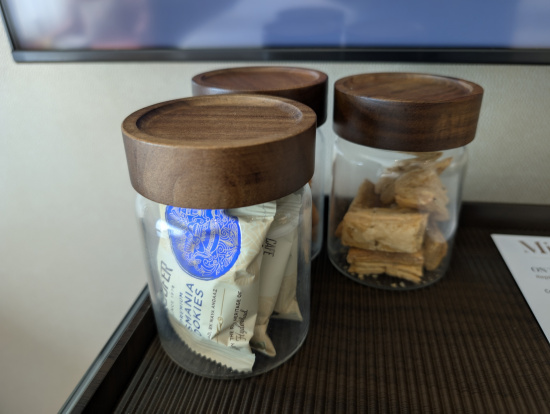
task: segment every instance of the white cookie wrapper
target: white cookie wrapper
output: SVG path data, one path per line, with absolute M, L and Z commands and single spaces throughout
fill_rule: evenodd
M 276 211 L 276 201 L 253 206 L 226 210 L 196 210 L 160 205 L 161 223 L 165 228 L 157 228 L 161 236 L 157 257 L 158 270 L 165 286 L 165 304 L 172 327 L 181 339 L 194 352 L 234 370 L 244 372 L 251 371 L 255 360 L 249 344 L 253 334 L 257 315 L 260 284 L 260 270 L 262 259 L 262 247 Z
M 272 318 L 277 319 L 282 319 L 298 321 L 302 321 L 303 319 L 296 296 L 297 290 L 299 243 L 298 235 L 296 231 L 293 241 L 288 262 L 284 272 L 284 274 L 279 293 Z
M 302 203 L 302 194 L 297 192 L 277 200 L 277 210 L 263 246 L 263 256 L 260 275 L 260 285 L 258 315 L 251 344 L 254 349 L 269 356 L 276 356 L 276 351 L 273 344 L 266 331 L 278 297 L 285 272 L 290 256 L 293 243 L 297 235 Z

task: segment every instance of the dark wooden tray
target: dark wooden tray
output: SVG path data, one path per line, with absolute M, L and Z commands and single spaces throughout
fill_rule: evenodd
M 174 364 L 165 354 L 159 344 L 149 299 L 145 290 L 60 412 L 121 413 L 158 413 L 185 412 L 195 413 L 292 412 L 514 412 L 525 413 L 550 412 L 550 346 L 491 238 L 492 233 L 550 236 L 550 206 L 464 203 L 450 267 L 444 279 L 427 288 L 409 292 L 391 292 L 364 287 L 339 274 L 329 261 L 324 250 L 312 264 L 312 319 L 308 338 L 296 355 L 282 366 L 264 375 L 242 380 L 227 381 L 202 378 L 189 373 Z

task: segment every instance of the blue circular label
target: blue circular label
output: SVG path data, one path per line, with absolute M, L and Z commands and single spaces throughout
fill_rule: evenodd
M 169 226 L 169 236 L 172 250 L 180 266 L 189 274 L 197 279 L 206 280 L 216 279 L 225 274 L 235 263 L 240 253 L 241 239 L 241 233 L 237 218 L 229 215 L 223 210 L 190 209 L 167 206 L 166 211 L 166 220 Z

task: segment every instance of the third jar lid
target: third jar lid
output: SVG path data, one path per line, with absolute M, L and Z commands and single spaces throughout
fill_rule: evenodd
M 261 95 L 216 95 L 192 97 L 160 103 L 138 110 L 123 120 L 122 129 L 131 182 L 136 191 L 145 197 L 156 202 L 179 207 L 202 209 L 218 209 L 248 206 L 278 199 L 299 189 L 310 180 L 314 172 L 316 115 L 310 108 L 298 102 L 281 98 Z
M 466 80 L 429 74 L 409 73 L 368 73 L 342 78 L 335 83 L 334 94 L 334 130 L 340 137 L 358 144 L 383 149 L 403 151 L 431 151 L 442 150 L 464 146 L 474 139 L 477 126 L 483 93 L 481 86 Z

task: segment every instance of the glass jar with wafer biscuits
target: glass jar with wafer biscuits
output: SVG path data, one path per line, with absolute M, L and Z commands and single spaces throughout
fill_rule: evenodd
M 451 258 L 453 242 L 458 223 L 464 177 L 468 160 L 467 146 L 475 137 L 483 93 L 482 87 L 467 80 L 427 74 L 409 73 L 371 73 L 351 76 L 337 80 L 334 90 L 334 129 L 338 136 L 335 142 L 327 244 L 330 260 L 341 273 L 364 285 L 391 290 L 409 290 L 427 286 L 441 279 L 448 268 Z

